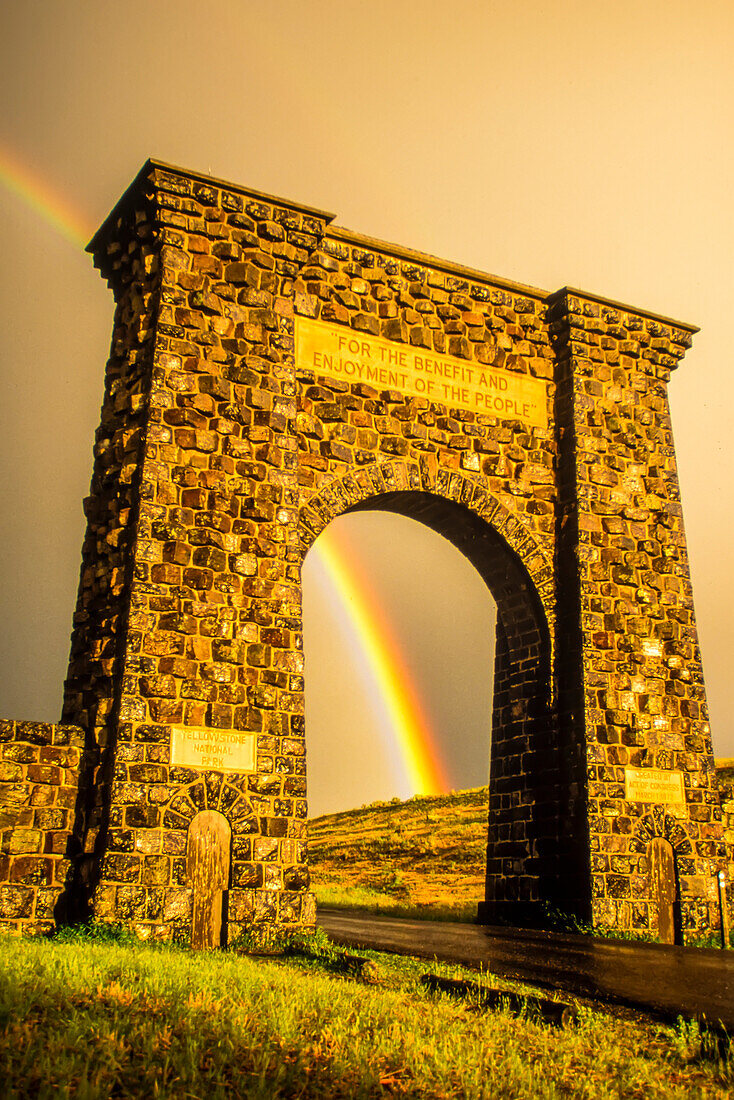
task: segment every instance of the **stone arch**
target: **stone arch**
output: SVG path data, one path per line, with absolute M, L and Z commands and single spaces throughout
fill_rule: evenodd
M 431 467 L 428 462 L 414 463 L 394 461 L 367 466 L 321 486 L 319 491 L 301 505 L 299 538 L 302 557 L 332 520 L 349 511 L 376 509 L 394 511 L 420 521 L 450 540 L 477 569 L 498 603 L 491 755 L 486 900 L 480 911 L 485 919 L 507 914 L 517 918 L 520 909 L 534 910 L 542 902 L 555 904 L 573 897 L 584 873 L 586 837 L 580 833 L 568 837 L 568 807 L 574 803 L 575 784 L 564 762 L 553 681 L 554 574 L 552 565 L 526 526 L 501 502 L 468 474 Z
M 165 828 L 187 830 L 196 815 L 204 811 L 216 811 L 226 818 L 232 830 L 233 836 L 257 831 L 257 820 L 252 806 L 238 787 L 226 780 L 223 774 L 215 772 L 203 772 L 201 776 L 177 790 L 176 794 L 165 804 L 163 814 L 163 824 Z
M 676 856 L 688 857 L 693 855 L 693 846 L 687 831 L 679 819 L 666 812 L 664 805 L 659 805 L 639 819 L 633 832 L 630 842 L 630 852 L 644 855 L 650 841 L 656 837 L 667 840 L 671 845 Z
M 552 634 L 555 621 L 555 587 L 553 563 L 527 526 L 478 480 L 463 472 L 439 467 L 427 457 L 418 463 L 393 461 L 369 465 L 328 482 L 301 504 L 299 534 L 302 558 L 323 529 L 339 515 L 362 506 L 373 497 L 389 498 L 392 494 L 409 493 L 424 493 L 465 507 L 497 532 L 522 562 L 541 602 Z M 416 516 L 431 525 L 424 517 Z
M 193 895 L 191 943 L 192 949 L 217 948 L 226 943 L 227 924 L 226 899 L 230 882 L 232 832 L 226 817 L 216 810 L 202 810 L 196 814 L 189 827 L 187 835 L 186 878 Z
M 257 895 L 262 893 L 264 873 L 262 865 L 255 862 L 260 854 L 255 849 L 260 842 L 261 823 L 250 802 L 236 785 L 219 772 L 202 772 L 197 778 L 180 787 L 163 808 L 162 820 L 164 828 L 174 834 L 169 842 L 170 850 L 178 853 L 180 892 L 186 900 L 177 904 L 177 917 L 184 931 L 192 931 L 194 900 L 193 886 L 187 875 L 186 860 L 188 834 L 192 823 L 202 813 L 214 812 L 222 816 L 231 830 L 231 863 L 230 884 L 225 898 L 222 919 L 222 942 L 233 942 L 246 924 L 255 917 L 258 908 Z
M 680 891 L 675 854 L 670 842 L 660 837 L 655 837 L 649 843 L 647 851 L 648 869 L 648 889 L 650 897 L 650 911 L 648 920 L 660 941 L 667 944 L 673 944 L 680 939 Z
M 425 505 L 424 522 L 441 521 L 449 504 L 493 532 L 477 544 L 506 566 L 506 623 L 497 644 L 506 679 L 495 787 L 501 834 L 490 853 L 498 900 L 504 878 L 524 901 L 557 893 L 557 904 L 624 928 L 633 888 L 621 746 L 633 742 L 659 769 L 687 772 L 702 801 L 680 808 L 695 851 L 678 857 L 693 930 L 716 927 L 709 889 L 712 859 L 724 853 L 690 583 L 665 383 L 695 329 L 567 287 L 547 294 L 330 226 L 333 215 L 159 163 L 148 161 L 89 246 L 118 303 L 91 489 L 63 717 L 85 729 L 91 764 L 83 769 L 72 843 L 80 848 L 72 893 L 105 920 L 131 915 L 157 935 L 185 903 L 180 845 L 199 794 L 195 775 L 164 758 L 174 726 L 242 722 L 228 685 L 211 680 L 212 701 L 192 697 L 184 682 L 208 679 L 211 652 L 186 602 L 219 605 L 253 628 L 236 645 L 216 646 L 234 678 L 245 662 L 258 750 L 255 775 L 227 774 L 257 810 L 258 834 L 247 835 L 255 816 L 226 785 L 217 791 L 236 817 L 234 880 L 246 915 L 252 894 L 263 920 L 313 924 L 304 857 L 306 803 L 298 609 L 299 508 L 303 552 L 331 517 L 380 497 L 383 506 Z M 152 233 L 183 202 L 196 219 L 216 216 L 217 236 Z M 243 219 L 256 223 L 259 259 L 274 307 L 264 312 L 242 237 Z M 415 359 L 423 347 L 472 388 L 417 385 L 437 369 Z M 523 620 L 541 641 L 542 659 L 521 664 Z M 680 747 L 662 748 L 652 715 L 660 709 Z M 340 361 L 330 350 L 344 338 L 361 343 L 358 359 Z M 156 798 L 181 784 L 191 790 L 163 810 Z M 172 325 L 167 302 L 187 296 Z M 228 305 L 235 296 L 243 308 L 236 325 Z M 138 758 L 143 743 L 159 746 L 149 759 Z M 194 598 L 209 587 L 219 595 L 212 601 Z M 505 405 L 490 400 L 494 389 L 506 391 Z M 519 698 L 529 713 L 512 715 Z M 389 369 L 394 355 L 407 371 Z

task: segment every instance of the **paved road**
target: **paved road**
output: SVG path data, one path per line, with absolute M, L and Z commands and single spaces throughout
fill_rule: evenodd
M 674 947 L 656 944 L 638 944 L 585 937 L 445 922 L 415 921 L 319 907 L 318 923 L 335 941 L 347 945 L 451 961 L 485 969 L 499 975 L 646 1010 L 669 1020 L 679 1016 L 701 1017 L 724 1026 L 730 1034 L 734 1032 L 734 951 Z

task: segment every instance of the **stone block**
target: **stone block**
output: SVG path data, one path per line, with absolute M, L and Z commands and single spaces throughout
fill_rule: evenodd
M 123 854 L 108 854 L 105 859 L 103 870 L 104 878 L 111 882 L 125 884 L 139 882 L 141 869 L 141 860 L 138 856 Z
M 44 806 L 45 807 L 53 805 L 56 801 L 59 792 L 56 787 L 45 785 L 37 785 L 30 788 L 30 795 L 29 802 L 31 806 L 36 807 Z
M 162 916 L 165 922 L 176 920 L 186 920 L 190 918 L 192 909 L 192 893 L 191 888 L 165 889 Z
M 55 911 L 61 895 L 61 892 L 58 887 L 39 887 L 37 891 L 35 910 L 35 919 L 39 933 L 40 931 L 52 931 Z M 43 927 L 39 927 L 38 922 L 45 921 L 49 922 L 48 926 Z
M 69 825 L 69 813 L 64 807 L 44 806 L 35 809 L 33 816 L 33 824 L 36 829 L 53 831 L 64 830 Z
M 168 885 L 171 879 L 171 866 L 169 858 L 165 855 L 157 856 L 151 856 L 143 857 L 143 864 L 141 878 L 142 883 L 149 886 Z
M 116 889 L 114 907 L 119 919 L 125 921 L 133 921 L 143 916 L 145 912 L 147 890 L 139 886 L 121 886 Z
M 2 750 L 2 756 L 5 761 L 11 761 L 23 764 L 31 764 L 37 761 L 40 754 L 40 750 L 36 745 L 16 742 L 10 744 L 6 744 Z
M 232 878 L 232 885 L 241 888 L 257 888 L 262 886 L 264 879 L 263 867 L 259 864 L 235 861 L 233 865 Z
M 60 785 L 62 772 L 58 767 L 51 765 L 31 764 L 28 768 L 28 776 L 29 780 L 35 783 L 43 783 L 53 785 Z
M 9 878 L 10 882 L 36 886 L 52 882 L 52 864 L 50 859 L 33 856 L 19 856 L 11 860 Z
M 73 843 L 71 831 L 67 828 L 57 831 L 45 831 L 44 836 L 44 854 L 51 855 L 67 855 L 72 849 Z
M 33 906 L 35 895 L 35 890 L 29 887 L 14 885 L 0 885 L 0 920 L 5 921 L 23 919 L 29 919 L 33 914 Z
M 41 830 L 24 827 L 19 827 L 14 829 L 10 838 L 9 851 L 11 855 L 30 854 L 42 853 L 44 845 L 44 838 Z

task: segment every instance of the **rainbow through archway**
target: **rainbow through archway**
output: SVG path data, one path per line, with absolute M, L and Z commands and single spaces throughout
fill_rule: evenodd
M 396 780 L 406 793 L 423 795 L 444 793 L 449 785 L 446 770 L 436 745 L 436 738 L 429 718 L 416 689 L 384 608 L 376 596 L 356 557 L 335 526 L 331 525 L 320 536 L 310 552 L 315 562 L 317 578 L 353 647 L 359 655 L 360 669 L 369 679 L 375 703 L 382 708 L 386 722 L 381 727 Z

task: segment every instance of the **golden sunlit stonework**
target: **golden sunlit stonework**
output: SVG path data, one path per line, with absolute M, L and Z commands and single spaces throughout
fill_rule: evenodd
M 334 227 L 330 214 L 153 161 L 147 163 L 88 246 L 115 296 L 116 313 L 94 464 L 62 725 L 0 723 L 2 831 L 0 919 L 18 929 L 41 930 L 70 915 L 130 921 L 146 936 L 191 933 L 193 912 L 201 943 L 225 942 L 254 920 L 295 926 L 314 923 L 306 850 L 307 789 L 300 572 L 305 553 L 330 521 L 348 510 L 382 508 L 409 515 L 447 536 L 480 572 L 498 604 L 484 920 L 537 921 L 550 906 L 619 929 L 658 930 L 651 856 L 663 842 L 674 853 L 677 939 L 720 927 L 716 873 L 729 862 L 710 739 L 667 396 L 668 378 L 689 347 L 694 327 L 568 288 L 549 294 Z M 198 885 L 210 876 L 211 905 Z

